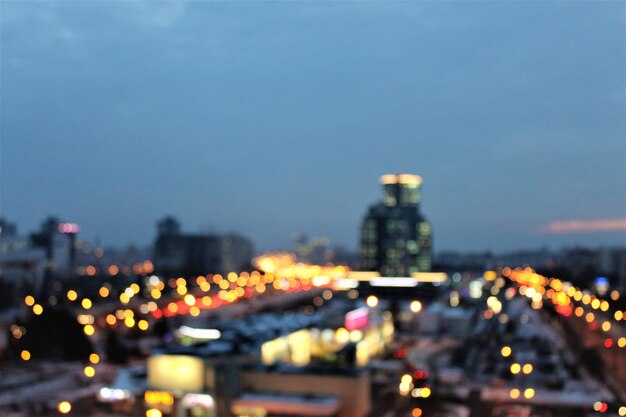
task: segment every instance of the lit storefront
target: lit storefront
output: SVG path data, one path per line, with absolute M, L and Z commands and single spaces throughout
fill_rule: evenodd
M 157 355 L 148 359 L 148 384 L 149 390 L 145 391 L 144 401 L 147 408 L 151 410 L 157 410 L 164 415 L 170 415 L 178 417 L 216 417 L 214 398 L 205 392 L 210 386 L 208 377 L 212 371 L 208 372 L 202 359 L 193 356 L 175 355 Z

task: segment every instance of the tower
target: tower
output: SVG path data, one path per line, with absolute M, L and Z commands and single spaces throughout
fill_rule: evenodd
M 382 201 L 370 207 L 362 223 L 360 237 L 360 268 L 364 270 L 375 270 L 386 276 L 406 276 L 416 272 L 425 272 L 430 271 L 432 262 L 432 233 L 431 226 L 420 213 L 421 188 L 422 180 L 420 176 L 409 174 L 388 174 L 380 177 L 383 190 L 383 197 Z

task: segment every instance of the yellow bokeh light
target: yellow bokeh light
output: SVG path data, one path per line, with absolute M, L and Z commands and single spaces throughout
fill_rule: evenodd
M 148 409 L 146 412 L 146 417 L 162 417 L 162 413 L 160 410 L 156 409 Z
M 27 361 L 31 359 L 31 353 L 27 350 L 22 350 L 20 354 L 22 360 Z
M 410 308 L 411 312 L 416 313 L 420 312 L 422 309 L 422 303 L 419 301 L 415 300 L 410 303 Z
M 95 364 L 99 363 L 100 359 L 99 355 L 95 353 L 91 353 L 89 357 L 89 361 L 93 364 Z
M 347 328 L 341 327 L 336 330 L 335 335 L 335 340 L 339 343 L 343 344 L 349 342 L 350 338 L 350 332 L 346 329 Z M 404 381 L 404 376 L 403 379 Z
M 111 326 L 115 325 L 116 321 L 117 321 L 116 317 L 112 314 L 108 314 L 106 317 L 106 323 L 110 325 Z
M 532 373 L 533 369 L 533 365 L 528 363 L 526 364 L 524 364 L 522 368 L 522 372 L 525 374 L 529 374 Z
M 66 295 L 69 301 L 75 301 L 77 298 L 77 292 L 73 290 L 69 290 Z
M 89 324 L 87 325 L 85 325 L 83 329 L 84 333 L 88 336 L 92 336 L 94 334 L 95 330 L 94 326 Z
M 189 306 L 194 306 L 196 302 L 196 298 L 191 294 L 187 294 L 186 296 L 185 294 L 184 300 L 185 304 Z
M 521 370 L 521 366 L 519 363 L 515 363 L 510 366 L 510 370 L 512 374 L 518 374 Z
M 103 286 L 99 290 L 99 295 L 103 298 L 107 298 L 110 293 L 109 289 L 108 288 Z
M 92 307 L 92 303 L 90 299 L 86 298 L 84 298 L 81 302 L 81 306 L 85 309 L 89 309 Z
M 516 399 L 519 398 L 520 394 L 520 390 L 515 388 L 510 391 L 510 396 L 512 399 Z
M 35 301 L 34 297 L 30 295 L 27 295 L 24 300 L 24 303 L 29 307 L 34 305 Z
M 528 388 L 524 390 L 524 396 L 526 399 L 530 399 L 534 397 L 535 393 L 535 390 L 532 388 Z
M 89 378 L 91 378 L 95 376 L 95 369 L 91 366 L 86 366 L 84 369 L 84 374 Z
M 128 304 L 130 300 L 130 298 L 128 294 L 124 292 L 120 294 L 119 298 L 120 302 L 124 304 Z
M 62 414 L 67 414 L 71 411 L 72 407 L 70 403 L 67 401 L 61 401 L 57 406 L 57 410 Z
M 366 302 L 367 305 L 372 308 L 377 306 L 379 301 L 377 297 L 373 295 L 371 295 L 367 297 Z
M 144 331 L 148 329 L 149 325 L 147 321 L 145 320 L 140 320 L 137 325 L 140 330 Z
M 508 346 L 503 346 L 501 350 L 501 355 L 504 357 L 508 357 L 511 355 L 512 351 L 512 349 Z
M 43 307 L 39 304 L 35 304 L 33 307 L 33 313 L 36 315 L 41 315 L 43 312 Z

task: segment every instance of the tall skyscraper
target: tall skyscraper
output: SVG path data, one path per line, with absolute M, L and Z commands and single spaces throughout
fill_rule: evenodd
M 408 174 L 392 174 L 381 176 L 380 181 L 383 187 L 383 201 L 371 206 L 362 223 L 360 234 L 360 269 L 378 271 L 385 276 L 406 276 L 416 272 L 427 272 L 431 270 L 432 258 L 432 231 L 430 225 L 421 214 L 419 208 L 422 180 L 420 176 Z

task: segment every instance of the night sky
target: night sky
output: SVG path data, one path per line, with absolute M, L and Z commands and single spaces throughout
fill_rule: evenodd
M 379 175 L 387 173 L 414 173 L 423 176 L 422 211 L 433 225 L 435 250 L 492 251 L 567 245 L 626 245 L 625 2 L 295 2 L 143 2 L 1 1 L 1 127 L 0 214 L 18 224 L 20 233 L 32 232 L 48 214 L 81 224 L 80 238 L 99 238 L 103 245 L 149 244 L 155 236 L 155 222 L 168 213 L 178 217 L 186 231 L 238 232 L 253 239 L 258 250 L 289 248 L 294 232 L 329 237 L 331 242 L 356 250 L 359 224 L 369 205 L 380 199 Z

